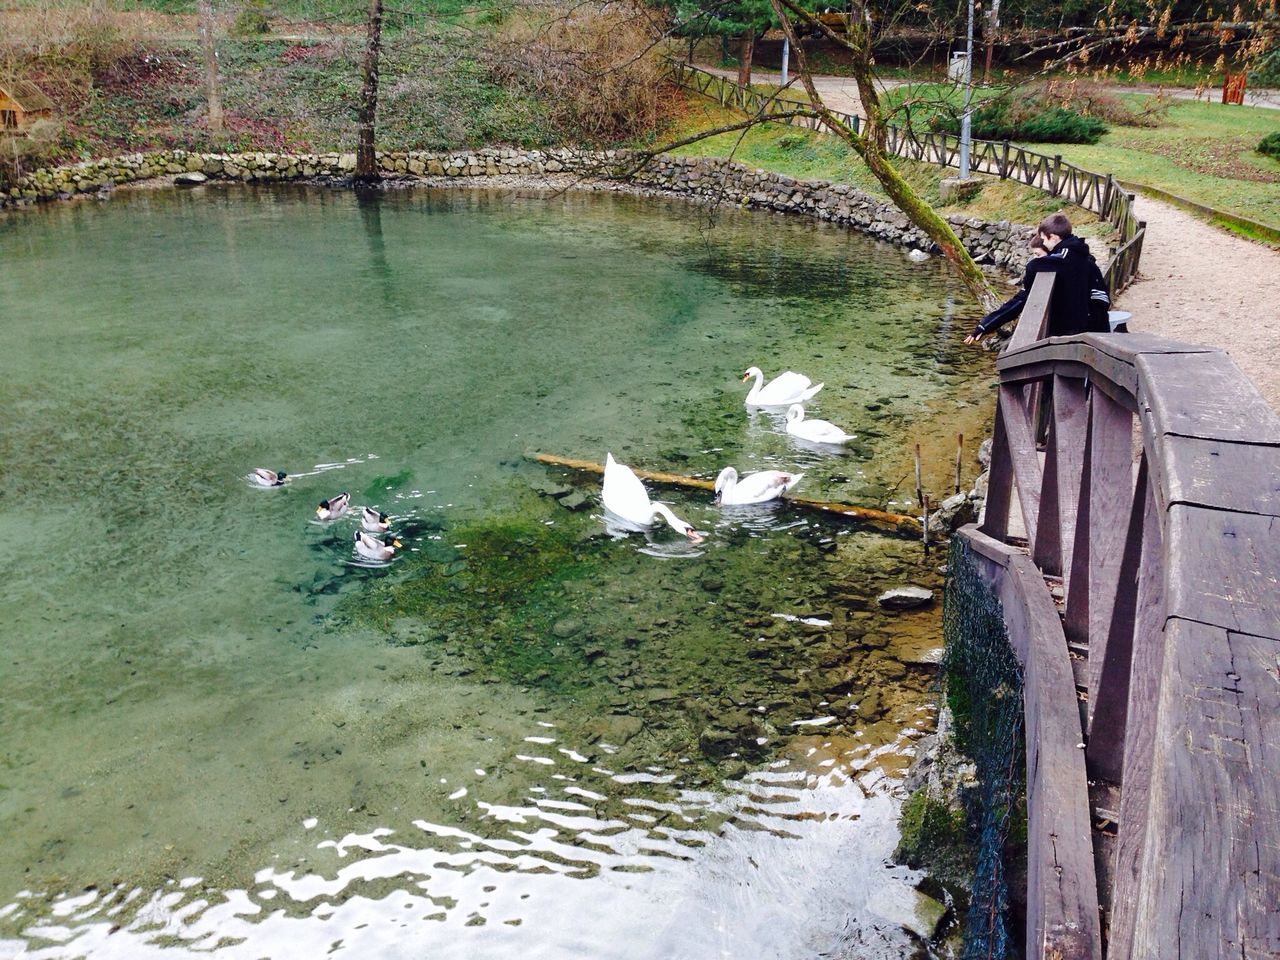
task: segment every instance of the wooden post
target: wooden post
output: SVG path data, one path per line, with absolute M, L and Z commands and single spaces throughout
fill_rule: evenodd
M 957 447 L 955 461 L 954 490 L 957 494 L 961 492 L 961 477 L 963 450 L 963 446 L 964 442 L 963 433 L 957 433 Z
M 923 514 L 922 531 L 924 556 L 927 561 L 929 554 L 929 498 L 927 494 L 923 498 Z
M 925 502 L 922 487 L 921 449 L 918 442 L 914 448 L 914 469 L 915 489 L 918 505 L 923 507 Z

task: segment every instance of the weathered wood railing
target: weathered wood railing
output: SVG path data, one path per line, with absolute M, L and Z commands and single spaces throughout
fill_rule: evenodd
M 1095 213 L 1116 228 L 1116 248 L 1102 269 L 1113 297 L 1123 290 L 1137 274 L 1146 224 L 1136 218 L 1133 208 L 1134 194 L 1126 191 L 1112 176 L 1088 171 L 1063 161 L 1061 156 L 1047 156 L 1006 141 L 971 140 L 971 169 L 1026 184 Z M 815 130 L 822 128 L 815 118 L 783 116 L 804 102 L 756 91 L 681 61 L 670 61 L 675 82 L 722 105 Z M 893 156 L 950 167 L 959 167 L 959 137 L 943 132 L 920 132 L 890 124 L 887 128 L 887 146 Z M 831 111 L 857 134 L 865 121 L 860 116 Z
M 1053 278 L 1037 277 L 1013 341 L 997 363 L 1000 381 L 988 497 L 982 520 L 960 531 L 1003 604 L 1010 643 L 1024 664 L 1029 826 L 1028 958 L 1103 957 L 1122 958 L 1274 958 L 1280 955 L 1280 420 L 1224 352 L 1139 334 L 1084 335 L 1039 340 Z M 1095 797 L 1120 797 L 1115 841 L 1090 831 L 1090 783 Z M 1037 403 L 1050 408 L 1043 452 L 1037 450 Z M 1046 578 L 1061 577 L 1063 608 L 1058 610 Z M 1095 876 L 1094 843 L 1104 874 Z

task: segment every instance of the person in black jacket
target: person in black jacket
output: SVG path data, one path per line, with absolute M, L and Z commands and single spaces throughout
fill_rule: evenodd
M 1105 282 L 1086 242 L 1073 234 L 1069 219 L 1059 212 L 1047 218 L 1040 224 L 1036 235 L 1048 253 L 1044 256 L 1033 256 L 1026 266 L 1022 286 L 1014 297 L 979 321 L 965 342 L 973 343 L 1020 314 L 1035 277 L 1041 272 L 1054 272 L 1057 276 L 1050 301 L 1047 336 L 1062 336 L 1090 332 L 1110 332 L 1107 313 L 1110 303 Z

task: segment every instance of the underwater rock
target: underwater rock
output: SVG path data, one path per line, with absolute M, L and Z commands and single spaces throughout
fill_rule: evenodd
M 883 716 L 884 710 L 881 700 L 881 695 L 879 689 L 871 689 L 866 694 L 858 705 L 859 716 L 866 722 L 871 723 L 877 721 Z
M 583 623 L 579 620 L 569 618 L 557 621 L 552 627 L 552 632 L 555 637 L 562 639 L 566 639 L 580 632 L 583 628 Z
M 422 548 L 423 555 L 429 560 L 436 563 L 450 563 L 459 559 L 462 555 L 458 549 L 449 544 L 436 541 L 428 541 Z
M 559 497 L 557 501 L 562 507 L 575 512 L 589 509 L 593 503 L 592 499 L 579 492 L 575 491 L 565 496 Z
M 888 590 L 877 597 L 877 602 L 883 609 L 892 610 L 907 610 L 921 608 L 932 604 L 934 595 L 933 591 L 923 587 L 912 585 L 908 585 Z
M 610 715 L 596 718 L 584 728 L 590 742 L 601 740 L 615 746 L 621 746 L 643 731 L 644 723 L 641 718 L 628 715 Z
M 718 592 L 722 590 L 724 586 L 724 581 L 716 577 L 706 577 L 701 580 L 701 584 L 702 589 L 708 592 Z

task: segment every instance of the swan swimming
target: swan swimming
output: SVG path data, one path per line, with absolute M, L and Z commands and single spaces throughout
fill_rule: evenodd
M 795 486 L 803 478 L 804 473 L 790 473 L 774 470 L 762 471 L 746 475 L 739 479 L 736 469 L 730 465 L 721 471 L 715 482 L 717 501 L 723 505 L 742 505 L 763 503 L 779 498 Z
M 751 367 L 745 371 L 742 377 L 743 382 L 754 376 L 755 382 L 744 402 L 746 406 L 784 406 L 804 402 L 812 397 L 823 388 L 824 382 L 812 386 L 812 381 L 806 376 L 790 371 L 783 372 L 767 384 L 763 382 L 763 374 L 759 367 Z
M 368 533 L 386 532 L 390 528 L 389 515 L 374 508 L 366 506 L 362 509 L 361 528 Z
M 388 543 L 370 536 L 361 530 L 357 529 L 354 535 L 355 552 L 364 559 L 383 561 L 391 559 L 402 544 L 397 538 Z
M 606 510 L 627 523 L 640 528 L 652 527 L 660 517 L 695 544 L 705 539 L 690 524 L 680 519 L 664 504 L 650 501 L 648 494 L 640 480 L 630 468 L 614 460 L 611 453 L 607 453 L 602 490 L 602 501 Z
M 255 468 L 250 476 L 257 485 L 264 487 L 276 487 L 284 485 L 287 475 L 285 471 L 273 471 L 263 468 Z
M 326 500 L 322 500 L 316 509 L 316 517 L 323 521 L 329 521 L 337 519 L 346 514 L 348 508 L 350 495 L 347 491 Z
M 806 420 L 803 406 L 794 403 L 787 411 L 786 432 L 801 439 L 813 442 L 831 444 L 842 444 L 854 439 L 856 435 L 847 433 L 841 428 L 827 421 L 818 419 Z

